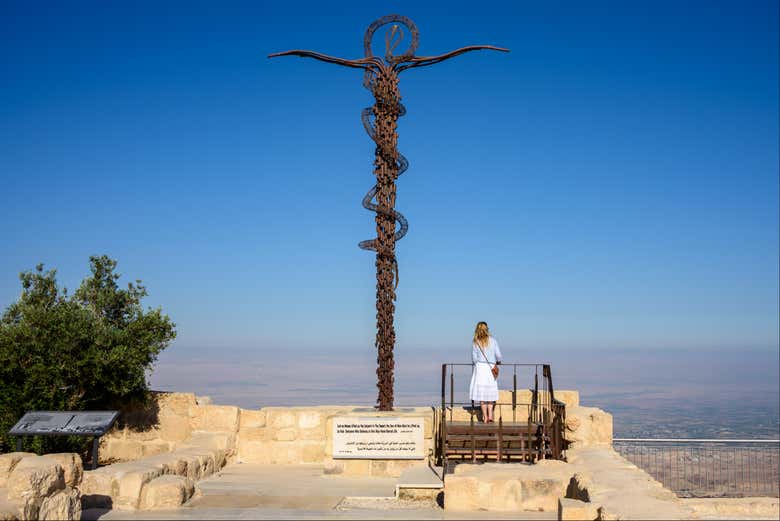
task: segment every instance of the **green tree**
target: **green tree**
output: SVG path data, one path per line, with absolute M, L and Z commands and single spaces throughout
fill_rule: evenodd
M 141 302 L 148 292 L 139 279 L 122 290 L 117 283 L 120 276 L 115 270 L 118 263 L 106 256 L 91 256 L 90 261 L 91 276 L 87 277 L 73 295 L 58 287 L 55 270 L 44 271 L 43 265 L 38 265 L 35 270 L 21 273 L 22 292 L 18 300 L 7 307 L 0 320 L 0 452 L 12 450 L 12 441 L 6 433 L 27 410 L 81 410 L 114 409 L 129 401 L 145 401 L 148 395 L 147 375 L 160 353 L 176 337 L 175 324 L 159 309 L 143 309 Z M 68 450 L 82 451 L 89 440 L 57 437 L 27 440 L 26 447 L 37 451 Z

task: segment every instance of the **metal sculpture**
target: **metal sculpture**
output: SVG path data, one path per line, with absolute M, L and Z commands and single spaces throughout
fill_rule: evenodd
M 365 58 L 352 60 L 339 58 L 307 50 L 293 50 L 269 55 L 269 57 L 290 56 L 308 57 L 326 62 L 364 70 L 363 85 L 374 95 L 375 105 L 363 109 L 361 116 L 365 130 L 376 144 L 374 167 L 376 183 L 366 194 L 362 202 L 363 207 L 375 213 L 377 238 L 361 241 L 358 247 L 376 252 L 377 283 L 376 288 L 377 331 L 375 343 L 378 353 L 378 409 L 384 411 L 393 410 L 393 351 L 395 336 L 393 323 L 398 273 L 394 244 L 408 232 L 408 223 L 405 217 L 395 209 L 396 189 L 395 180 L 408 169 L 408 161 L 397 149 L 397 119 L 405 114 L 398 87 L 399 73 L 408 69 L 431 65 L 470 51 L 486 49 L 507 52 L 508 49 L 485 45 L 468 46 L 441 55 L 422 57 L 415 56 L 419 35 L 416 25 L 408 18 L 398 15 L 388 15 L 377 20 L 368 27 L 364 37 Z M 372 41 L 377 29 L 389 24 L 394 24 L 385 34 L 385 59 L 373 55 Z M 405 37 L 401 26 L 405 26 L 411 35 L 409 46 L 403 54 L 392 54 Z

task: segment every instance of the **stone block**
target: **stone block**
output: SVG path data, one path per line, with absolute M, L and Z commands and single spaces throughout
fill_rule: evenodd
M 187 477 L 194 482 L 209 476 L 215 472 L 215 460 L 214 451 L 205 449 L 190 448 L 177 451 L 175 453 L 187 461 Z
M 80 485 L 83 473 L 83 464 L 80 455 L 73 453 L 55 453 L 42 456 L 42 457 L 59 465 L 63 468 L 64 478 L 65 484 L 70 487 L 76 487 Z
M 427 466 L 427 462 L 424 460 L 370 460 L 370 476 L 375 477 L 400 477 L 404 470 L 417 466 Z
M 239 431 L 238 436 L 239 440 L 254 441 L 260 441 L 267 440 L 268 436 L 269 430 L 265 428 L 247 428 Z
M 559 390 L 554 392 L 555 398 L 565 403 L 567 409 L 570 407 L 575 407 L 580 405 L 580 400 L 579 391 L 571 390 Z
M 30 519 L 30 517 L 26 517 L 18 504 L 13 502 L 9 502 L 5 496 L 4 491 L 0 495 L 0 521 L 17 521 L 20 519 Z
M 315 410 L 303 410 L 298 413 L 298 427 L 301 429 L 312 429 L 318 427 L 322 424 L 322 415 L 319 411 Z
M 271 452 L 269 464 L 294 464 L 302 462 L 302 453 L 303 445 L 298 442 L 268 442 L 268 445 Z
M 574 406 L 576 407 L 567 407 L 567 414 L 565 434 L 565 439 L 571 444 L 571 448 L 579 448 L 591 446 L 610 446 L 612 442 L 613 422 L 612 415 L 600 409 L 593 407 Z
M 8 477 L 7 488 L 7 496 L 9 500 L 25 503 L 30 499 L 36 501 L 65 488 L 64 472 L 62 466 L 50 459 L 39 456 L 22 458 L 15 466 Z
M 439 494 L 441 494 L 441 490 L 437 488 L 409 488 L 405 487 L 403 488 L 399 488 L 398 493 L 398 499 L 402 501 L 421 501 L 431 503 L 437 501 Z
M 159 422 L 156 426 L 160 439 L 167 441 L 176 442 L 184 441 L 190 437 L 192 430 L 191 420 L 189 414 L 177 414 L 161 412 L 159 416 Z
M 599 517 L 598 506 L 593 504 L 575 499 L 565 498 L 560 498 L 558 506 L 558 521 L 596 521 Z
M 201 477 L 202 470 L 200 458 L 194 454 L 186 454 L 182 451 L 176 451 L 176 454 L 184 463 L 186 470 L 184 474 L 182 474 L 194 482 L 198 481 Z
M 582 472 L 577 472 L 571 479 L 567 488 L 566 497 L 572 499 L 576 499 L 585 502 L 590 502 L 590 490 L 592 487 L 592 479 L 590 475 Z
M 231 449 L 227 451 L 219 449 L 214 451 L 214 472 L 218 472 L 220 470 L 228 463 L 232 463 L 235 456 L 235 449 Z
M 279 441 L 294 441 L 297 437 L 297 430 L 294 428 L 284 428 L 277 431 L 274 436 L 274 440 Z
M 425 439 L 424 442 L 424 452 L 426 456 L 426 457 L 430 454 L 431 454 L 433 449 L 436 442 L 436 440 L 432 439 Z
M 80 495 L 78 490 L 70 487 L 68 487 L 63 490 L 43 499 L 38 512 L 38 519 L 42 521 L 55 520 L 80 521 L 82 509 Z
M 341 461 L 338 460 L 326 459 L 324 466 L 323 473 L 326 475 L 336 475 L 344 473 L 344 466 Z
M 239 428 L 240 430 L 261 428 L 266 426 L 266 412 L 263 410 L 258 410 L 240 409 L 240 421 Z
M 325 442 L 326 436 L 324 426 L 319 426 L 321 427 L 310 429 L 304 429 L 298 431 L 298 439 L 304 440 L 317 441 L 321 441 L 324 449 Z
M 109 440 L 113 439 L 122 440 L 130 440 L 142 442 L 161 439 L 164 434 L 159 428 L 159 426 L 153 426 L 151 427 L 145 427 L 139 428 L 131 427 L 127 427 L 117 432 L 117 436 L 109 437 Z
M 569 481 L 563 476 L 558 478 L 524 479 L 520 482 L 522 506 L 523 510 L 534 510 L 550 512 L 557 509 L 557 500 L 565 493 L 566 485 Z
M 190 412 L 190 408 L 198 405 L 198 401 L 194 393 L 166 392 L 156 392 L 155 397 L 160 414 L 184 416 L 188 416 Z
M 9 476 L 17 464 L 23 459 L 27 457 L 35 457 L 35 454 L 26 452 L 10 452 L 12 453 L 0 454 L 0 487 L 5 487 Z
M 457 466 L 453 475 L 447 477 L 445 484 L 445 509 L 460 511 L 484 510 L 493 511 L 509 511 L 526 510 L 556 512 L 558 507 L 558 498 L 564 496 L 571 477 L 571 470 L 566 463 L 550 460 L 543 460 L 535 465 L 512 465 L 489 463 L 480 465 L 462 464 Z
M 178 450 L 173 452 L 160 454 L 145 458 L 137 463 L 142 465 L 160 469 L 163 474 L 168 474 L 186 476 L 188 471 L 188 463 L 187 458 L 181 455 Z
M 468 476 L 451 475 L 445 480 L 444 499 L 444 506 L 445 510 L 456 511 L 470 511 L 487 510 L 489 506 L 484 504 L 485 499 L 489 500 L 490 486 L 482 483 L 476 477 Z
M 567 408 L 579 406 L 579 392 L 574 390 L 554 390 L 555 399 L 563 402 Z M 516 401 L 517 405 L 523 405 L 524 407 L 532 402 L 532 390 L 523 388 L 517 390 Z M 499 403 L 512 404 L 512 390 L 499 390 Z M 539 401 L 548 400 L 546 391 L 539 390 Z
M 192 448 L 214 450 L 221 450 L 226 451 L 234 449 L 237 443 L 237 434 L 230 432 L 210 432 L 196 431 L 186 443 L 181 444 L 181 448 Z
M 296 426 L 296 414 L 287 408 L 267 408 L 267 420 L 269 425 L 275 429 L 279 429 Z
M 170 475 L 163 475 L 152 480 L 145 484 L 141 492 L 139 503 L 139 509 L 144 510 L 176 509 L 188 500 L 192 495 L 194 491 L 194 486 L 191 480 L 185 477 Z
M 301 459 L 300 463 L 322 463 L 325 459 L 324 443 L 319 442 L 315 443 L 305 443 L 301 442 Z
M 424 439 L 432 439 L 434 432 L 434 420 L 433 415 L 428 415 L 424 417 Z
M 239 417 L 239 408 L 234 406 L 212 405 L 207 405 L 203 406 L 195 406 L 190 408 L 190 418 L 192 430 L 199 431 L 222 432 L 227 432 L 234 433 L 238 431 Z
M 371 460 L 356 460 L 350 459 L 348 460 L 338 460 L 342 467 L 342 474 L 349 476 L 371 476 Z
M 142 442 L 142 456 L 147 457 L 165 453 L 170 452 L 171 447 L 171 443 L 166 441 L 157 440 L 151 441 Z
M 157 466 L 153 467 L 139 465 L 118 477 L 118 496 L 114 498 L 113 508 L 120 510 L 128 510 L 138 508 L 139 501 L 142 488 L 150 481 L 162 475 L 162 468 Z
M 137 460 L 143 457 L 143 442 L 131 439 L 115 439 L 109 441 L 99 453 L 100 462 L 124 462 Z
M 84 509 L 96 508 L 109 509 L 113 508 L 113 497 L 118 496 L 119 492 L 118 484 L 115 479 L 115 475 L 111 466 L 84 472 L 80 488 L 82 505 Z
M 270 463 L 270 455 L 268 452 L 268 442 L 264 440 L 256 440 L 246 439 L 240 435 L 238 443 L 238 461 L 244 463 L 251 463 L 266 464 Z

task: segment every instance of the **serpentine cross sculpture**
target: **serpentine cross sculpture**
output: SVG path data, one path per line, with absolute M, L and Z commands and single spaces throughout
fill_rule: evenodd
M 376 183 L 363 198 L 362 206 L 375 213 L 376 237 L 358 243 L 361 249 L 375 251 L 377 330 L 375 344 L 378 354 L 378 409 L 389 412 L 393 407 L 394 360 L 393 351 L 395 340 L 394 319 L 396 291 L 398 282 L 398 269 L 394 244 L 408 232 L 408 222 L 402 214 L 395 210 L 396 189 L 395 180 L 408 169 L 408 160 L 397 150 L 397 119 L 405 114 L 398 86 L 399 73 L 408 69 L 432 65 L 467 52 L 483 49 L 508 52 L 508 49 L 485 45 L 468 46 L 437 56 L 415 56 L 419 35 L 417 27 L 410 19 L 399 15 L 388 15 L 377 20 L 368 27 L 364 37 L 365 57 L 358 59 L 344 59 L 306 50 L 293 50 L 269 55 L 269 58 L 284 56 L 308 57 L 326 62 L 364 70 L 363 85 L 374 95 L 375 105 L 363 109 L 361 116 L 363 125 L 370 138 L 376 143 L 374 166 Z M 384 59 L 373 54 L 372 41 L 377 29 L 392 24 L 385 34 L 385 52 Z M 407 50 L 402 54 L 392 54 L 404 38 L 403 25 L 412 36 Z

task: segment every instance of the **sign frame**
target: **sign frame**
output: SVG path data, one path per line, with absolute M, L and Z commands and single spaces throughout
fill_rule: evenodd
M 425 418 L 421 416 L 410 417 L 398 416 L 389 417 L 375 416 L 337 416 L 332 419 L 332 459 L 359 460 L 424 460 L 427 456 L 425 452 Z M 402 440 L 398 441 L 387 440 L 388 443 L 401 443 L 405 445 L 413 444 L 415 449 L 413 454 L 405 455 L 394 454 L 391 450 L 384 454 L 378 451 L 382 449 L 364 449 L 363 453 L 344 453 L 339 451 L 338 439 L 351 435 L 356 438 L 351 443 L 358 442 L 360 437 L 369 439 L 372 435 L 376 437 L 393 436 Z M 404 429 L 414 429 L 414 432 L 388 433 L 384 432 L 370 433 L 348 433 L 338 432 L 339 428 L 344 422 L 374 424 L 384 428 L 392 427 L 388 424 L 398 423 L 402 425 Z M 381 442 L 372 441 L 364 443 L 381 445 Z M 341 446 L 348 445 L 345 441 Z M 417 425 L 407 425 L 412 423 Z
M 87 436 L 102 436 L 111 428 L 116 421 L 119 415 L 119 411 L 102 411 L 27 411 L 18 422 L 9 430 L 9 434 L 15 436 L 31 436 L 36 435 L 49 436 L 64 435 Z M 71 417 L 63 426 L 42 430 L 29 430 L 23 429 L 23 425 L 32 420 L 26 418 L 36 415 L 47 415 L 66 416 L 70 415 Z M 65 428 L 75 419 L 80 416 L 85 416 L 90 415 L 112 415 L 99 428 L 76 430 L 69 430 Z

